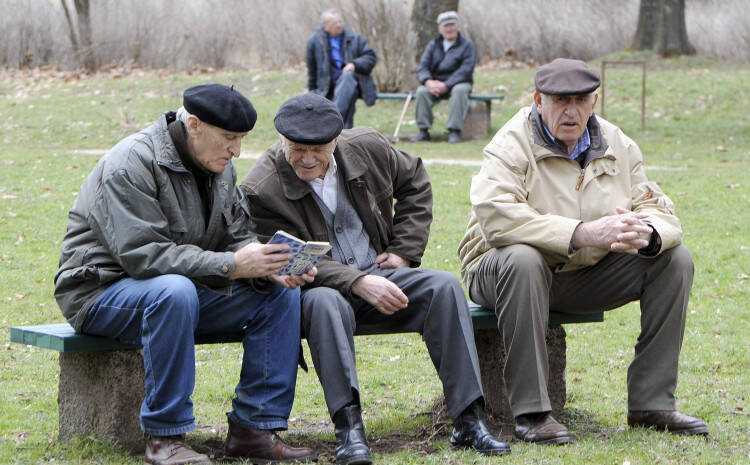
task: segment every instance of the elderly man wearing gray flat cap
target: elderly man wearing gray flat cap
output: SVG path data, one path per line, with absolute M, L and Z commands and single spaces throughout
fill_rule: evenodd
M 417 70 L 417 77 L 421 85 L 416 90 L 416 121 L 419 131 L 413 141 L 429 141 L 431 137 L 429 131 L 433 123 L 432 107 L 438 100 L 449 98 L 449 116 L 446 125 L 449 132 L 448 143 L 460 143 L 465 118 L 469 105 L 468 98 L 472 88 L 473 76 L 476 60 L 476 51 L 472 42 L 459 33 L 459 15 L 454 11 L 446 11 L 438 15 L 437 20 L 439 35 L 433 40 L 429 42 L 421 57 Z
M 448 413 L 455 421 L 451 441 L 453 447 L 470 448 L 489 456 L 510 452 L 508 445 L 492 436 L 485 423 L 483 394 L 471 321 L 462 288 L 450 273 L 418 268 L 426 246 L 432 215 L 432 188 L 421 160 L 393 147 L 382 135 L 367 127 L 342 131 L 342 117 L 331 102 L 312 93 L 293 97 L 281 106 L 274 121 L 281 140 L 265 152 L 240 186 L 247 195 L 251 216 L 260 234 L 269 235 L 280 229 L 306 240 L 330 242 L 333 251 L 318 265 L 318 273 L 302 294 L 302 325 L 335 429 L 337 442 L 336 457 L 337 464 L 371 464 L 361 413 L 360 390 L 355 364 L 354 335 L 371 332 L 410 331 L 421 333 L 443 385 Z
M 124 139 L 103 156 L 84 183 L 70 213 L 55 284 L 55 297 L 66 318 L 77 332 L 110 338 L 143 347 L 145 394 L 140 411 L 140 424 L 146 436 L 145 463 L 158 465 L 209 464 L 209 458 L 186 445 L 182 436 L 196 428 L 191 397 L 195 383 L 195 339 L 215 335 L 241 335 L 244 349 L 240 374 L 229 418 L 225 455 L 262 462 L 315 459 L 311 449 L 289 447 L 275 433 L 285 428 L 293 402 L 299 353 L 300 319 L 300 285 L 313 279 L 314 271 L 299 277 L 275 275 L 290 260 L 286 245 L 261 245 L 249 228 L 249 215 L 240 190 L 235 187 L 236 175 L 231 159 L 240 154 L 241 141 L 256 123 L 256 113 L 251 103 L 234 88 L 208 83 L 184 90 L 183 108 L 163 114 L 154 124 Z
M 649 427 L 687 435 L 707 435 L 706 423 L 676 410 L 674 393 L 693 271 L 691 255 L 681 243 L 683 233 L 672 202 L 654 182 L 647 180 L 642 154 L 635 142 L 614 125 L 593 113 L 600 79 L 583 61 L 558 58 L 536 70 L 533 105 L 522 109 L 502 127 L 484 150 L 484 162 L 478 175 L 473 178 L 470 191 L 471 213 L 467 231 L 459 247 L 463 279 L 473 300 L 496 311 L 507 360 L 504 370 L 512 412 L 516 418 L 515 436 L 520 440 L 548 444 L 572 443 L 573 435 L 550 415 L 551 407 L 547 389 L 548 362 L 545 341 L 549 312 L 583 313 L 614 309 L 637 299 L 641 305 L 641 330 L 627 377 L 627 423 L 632 427 Z

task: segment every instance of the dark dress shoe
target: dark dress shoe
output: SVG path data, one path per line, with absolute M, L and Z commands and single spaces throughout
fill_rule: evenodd
M 231 457 L 244 458 L 255 464 L 265 464 L 283 462 L 308 462 L 317 460 L 317 455 L 312 449 L 292 447 L 288 445 L 273 431 L 250 428 L 238 424 L 229 419 L 229 429 L 225 445 L 225 455 Z
M 658 430 L 665 430 L 675 434 L 688 435 L 708 435 L 708 427 L 702 420 L 683 414 L 678 411 L 630 411 L 628 414 L 627 422 L 630 427 L 635 427 L 654 428 Z
M 372 463 L 361 416 L 361 410 L 359 405 L 349 405 L 338 410 L 334 415 L 335 434 L 337 441 L 337 446 L 335 452 L 336 465 L 369 465 Z
M 484 412 L 482 408 L 475 403 L 467 409 L 454 420 L 454 427 L 450 439 L 450 444 L 455 448 L 470 448 L 484 455 L 498 455 L 510 453 L 511 450 L 508 444 L 495 438 L 489 430 L 484 419 Z
M 455 130 L 450 130 L 449 134 L 448 135 L 448 142 L 449 144 L 453 144 L 460 143 L 461 141 L 461 131 Z
M 178 465 L 197 464 L 208 465 L 212 464 L 208 456 L 198 453 L 185 444 L 181 436 L 171 436 L 167 437 L 147 437 L 144 463 L 155 465 Z
M 411 140 L 413 142 L 423 142 L 430 141 L 431 139 L 429 131 L 426 129 L 420 129 L 418 134 L 414 136 Z
M 527 442 L 549 445 L 560 445 L 573 443 L 575 439 L 565 426 L 556 421 L 549 411 L 542 413 L 534 413 L 522 415 L 516 418 L 516 424 L 514 432 L 514 436 L 518 439 Z

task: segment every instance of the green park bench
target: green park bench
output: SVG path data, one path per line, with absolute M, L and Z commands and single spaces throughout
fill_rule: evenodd
M 493 101 L 501 102 L 506 96 L 497 94 L 470 94 L 469 99 L 469 108 L 464 123 L 464 127 L 462 134 L 462 139 L 479 139 L 486 138 L 490 131 L 491 127 L 491 110 Z M 405 101 L 403 109 L 393 137 L 398 139 L 398 131 L 404 118 L 409 103 L 413 98 L 415 93 L 377 93 L 377 100 L 392 100 Z
M 112 441 L 133 452 L 141 452 L 145 444 L 139 426 L 138 414 L 143 395 L 143 369 L 139 346 L 125 344 L 107 338 L 76 334 L 68 323 L 10 327 L 10 338 L 12 342 L 59 352 L 60 369 L 58 399 L 59 413 L 59 439 L 65 441 L 77 436 L 92 436 Z M 502 371 L 505 357 L 497 330 L 495 312 L 470 302 L 470 307 L 488 411 L 501 423 L 512 422 Z M 566 362 L 565 332 L 560 325 L 570 323 L 603 322 L 603 313 L 583 315 L 554 313 L 550 314 L 547 344 L 550 362 L 549 391 L 554 411 L 562 411 L 566 396 L 564 371 Z M 208 344 L 241 342 L 242 334 L 225 334 L 206 336 L 196 336 L 196 344 Z

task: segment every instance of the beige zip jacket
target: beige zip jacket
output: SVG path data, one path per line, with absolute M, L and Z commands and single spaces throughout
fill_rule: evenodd
M 559 148 L 548 143 L 542 133 L 541 120 L 535 108 L 527 107 L 522 109 L 500 129 L 484 150 L 484 161 L 479 173 L 473 177 L 470 191 L 471 211 L 467 230 L 458 250 L 464 284 L 468 286 L 481 257 L 491 249 L 521 243 L 537 248 L 555 271 L 567 271 L 595 264 L 607 254 L 608 250 L 586 247 L 571 252 L 571 238 L 578 224 L 614 214 L 617 206 L 648 214 L 647 222 L 658 232 L 662 244 L 660 252 L 681 244 L 682 229 L 672 202 L 655 183 L 648 180 L 645 174 L 642 155 L 638 146 L 617 127 L 598 116 L 592 116 L 588 122 L 591 144 L 583 170 L 577 160 L 572 160 Z

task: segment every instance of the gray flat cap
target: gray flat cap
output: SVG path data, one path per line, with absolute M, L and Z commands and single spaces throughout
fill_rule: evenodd
M 437 17 L 437 24 L 440 25 L 454 23 L 458 23 L 459 17 L 456 11 L 447 11 L 440 13 Z
M 183 105 L 187 112 L 197 117 L 202 121 L 225 130 L 235 132 L 249 132 L 255 125 L 257 118 L 256 112 L 249 100 L 232 87 L 219 84 L 206 84 L 190 87 L 183 92 Z
M 316 145 L 325 144 L 331 141 L 339 135 L 343 128 L 343 119 L 333 102 L 319 95 L 310 92 L 289 98 L 279 109 L 274 119 L 274 125 L 278 132 L 291 141 L 302 144 Z
M 572 59 L 558 58 L 547 64 L 540 66 L 535 75 L 535 85 L 537 90 L 545 94 L 556 95 L 564 95 L 585 94 L 595 91 L 600 85 L 600 81 L 599 76 L 582 61 Z

